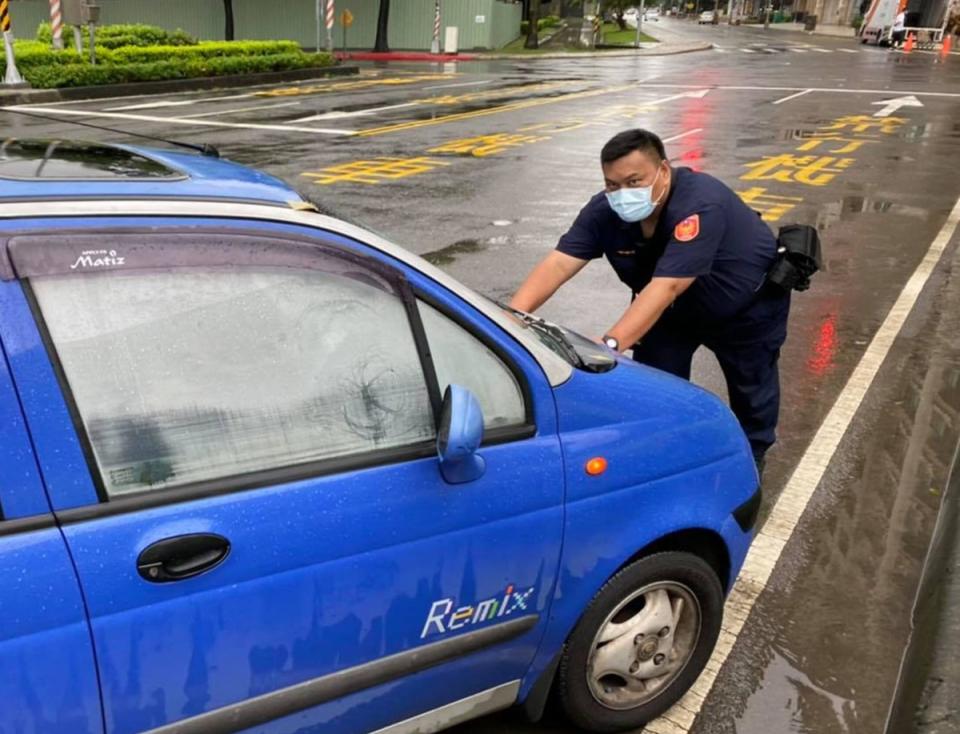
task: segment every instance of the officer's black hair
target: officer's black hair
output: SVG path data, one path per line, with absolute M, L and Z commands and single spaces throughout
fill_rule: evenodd
M 632 129 L 618 133 L 605 144 L 601 151 L 601 164 L 607 164 L 617 160 L 635 151 L 640 151 L 647 154 L 652 158 L 657 157 L 656 163 L 666 159 L 666 152 L 662 141 L 656 134 L 642 129 Z

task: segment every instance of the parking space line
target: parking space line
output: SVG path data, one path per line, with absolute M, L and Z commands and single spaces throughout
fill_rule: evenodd
M 351 111 L 330 111 L 292 120 L 291 123 L 300 123 L 314 121 L 336 119 L 374 115 L 381 112 L 410 107 L 419 105 L 416 101 L 398 104 Z
M 155 109 L 168 107 L 183 106 L 250 98 L 256 96 L 251 93 L 240 94 L 217 97 L 211 97 L 195 98 L 184 100 L 167 100 L 143 103 L 131 104 L 115 107 L 107 107 L 103 111 L 113 112 L 130 111 L 146 109 Z
M 703 131 L 703 128 L 695 128 L 671 137 L 663 138 L 661 142 L 667 143 L 676 141 L 688 136 L 698 133 Z
M 910 277 L 811 441 L 774 505 L 767 520 L 759 530 L 728 598 L 727 606 L 737 612 L 726 617 L 721 638 L 704 671 L 689 692 L 677 703 L 685 720 L 692 711 L 695 720 L 725 663 L 756 601 L 767 585 L 774 569 L 858 411 L 861 404 L 926 285 L 960 224 L 960 197 L 920 263 Z M 666 730 L 656 720 L 644 729 L 644 734 L 657 734 Z M 677 732 L 688 732 L 693 722 L 677 726 Z M 671 711 L 666 712 L 668 719 L 676 723 Z
M 777 100 L 772 103 L 774 105 L 778 105 L 791 100 L 805 95 L 811 92 L 811 89 L 807 89 L 800 92 L 795 93 L 786 97 L 781 98 Z
M 247 112 L 301 105 L 299 101 L 281 103 L 261 105 L 249 107 L 233 108 L 189 115 L 182 115 L 180 119 L 193 119 Z
M 149 109 L 155 109 L 190 105 L 194 104 L 194 100 L 166 100 L 164 101 L 158 101 L 113 107 L 107 107 L 104 111 L 127 111 Z
M 201 126 L 241 129 L 266 130 L 288 132 L 302 132 L 329 135 L 355 135 L 357 131 L 348 129 L 331 129 L 272 124 L 240 123 L 229 123 L 221 121 L 188 119 L 175 117 L 166 117 L 110 112 L 102 112 L 86 110 L 71 110 L 52 107 L 41 107 L 9 106 L 4 109 L 31 111 L 40 113 L 70 116 L 83 116 L 162 123 L 174 125 Z

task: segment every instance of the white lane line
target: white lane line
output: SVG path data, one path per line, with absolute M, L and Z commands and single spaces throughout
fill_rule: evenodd
M 854 89 L 843 88 L 809 88 L 815 92 L 821 92 L 851 94 L 881 94 L 890 95 L 894 94 L 952 98 L 960 98 L 960 93 L 938 92 L 925 92 L 902 90 Z M 720 85 L 715 88 L 719 90 L 742 91 L 803 91 L 803 87 Z M 650 84 L 646 87 L 701 88 L 697 85 L 686 85 Z
M 756 50 L 752 49 L 745 48 L 741 48 L 740 51 L 744 53 L 756 53 Z
M 216 127 L 238 129 L 266 130 L 288 132 L 301 132 L 330 135 L 355 135 L 357 131 L 348 129 L 334 129 L 303 127 L 295 127 L 291 125 L 278 125 L 246 123 L 230 123 L 212 120 L 200 120 L 171 117 L 159 117 L 135 114 L 100 112 L 85 110 L 72 110 L 50 107 L 29 107 L 23 106 L 24 111 L 71 116 L 88 116 L 112 119 L 118 119 L 165 123 L 175 125 Z M 21 106 L 10 106 L 5 109 L 18 110 Z
M 424 91 L 459 87 L 484 85 L 493 83 L 496 80 L 480 80 L 482 81 L 467 82 L 439 85 L 428 86 L 422 88 Z
M 791 47 L 789 50 L 793 52 L 800 53 L 807 53 L 809 49 L 807 48 Z
M 702 132 L 703 128 L 696 128 L 684 132 L 674 136 L 662 139 L 664 143 L 672 142 L 697 133 Z
M 855 54 L 859 53 L 859 51 L 854 49 L 850 49 L 840 48 L 839 49 L 835 49 L 836 51 L 846 53 Z
M 182 115 L 180 119 L 194 119 L 254 111 L 301 105 L 300 101 L 287 102 L 254 106 L 239 108 L 233 108 L 202 113 L 197 113 L 189 115 Z
M 305 117 L 296 119 L 291 121 L 293 123 L 300 123 L 312 121 L 339 119 L 368 116 L 381 112 L 416 106 L 421 103 L 415 102 L 408 102 L 399 104 L 370 108 L 353 111 L 334 111 L 312 115 Z
M 778 105 L 791 100 L 805 95 L 811 92 L 811 89 L 807 89 L 800 92 L 795 93 L 786 97 L 781 98 L 771 103 L 774 105 Z
M 960 223 L 960 197 L 950 214 L 874 336 L 814 437 L 777 500 L 767 520 L 757 534 L 727 601 L 720 639 L 704 671 L 690 690 L 663 718 L 650 723 L 644 730 L 644 734 L 683 733 L 689 731 L 740 633 L 757 599 L 766 586 L 775 567 L 856 414 L 861 403 L 923 290 Z
M 811 50 L 822 53 L 833 53 L 832 49 L 828 49 L 812 46 Z

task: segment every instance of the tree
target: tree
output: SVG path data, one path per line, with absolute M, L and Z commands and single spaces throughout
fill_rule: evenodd
M 389 52 L 388 35 L 388 25 L 390 5 L 390 0 L 380 0 L 377 23 L 377 27 L 374 51 L 381 52 Z
M 528 27 L 527 37 L 525 42 L 524 47 L 528 49 L 537 49 L 539 46 L 538 32 L 539 30 L 540 0 L 530 0 L 529 4 Z
M 636 7 L 638 3 L 634 0 L 607 0 L 604 4 L 604 9 L 613 12 L 616 21 L 621 31 L 628 29 L 624 15 L 626 9 Z
M 230 41 L 235 40 L 235 30 L 234 19 L 233 0 L 223 0 L 225 16 L 225 40 Z

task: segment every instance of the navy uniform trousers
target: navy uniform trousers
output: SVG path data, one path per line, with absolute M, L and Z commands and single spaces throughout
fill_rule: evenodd
M 759 461 L 774 442 L 780 402 L 778 363 L 781 348 L 786 337 L 790 295 L 768 284 L 748 307 L 722 324 L 704 325 L 693 319 L 680 317 L 673 307 L 669 308 L 648 333 L 633 349 L 633 360 L 689 380 L 693 355 L 698 347 L 705 346 L 715 354 L 725 377 L 731 407 L 749 441 L 755 457 Z

